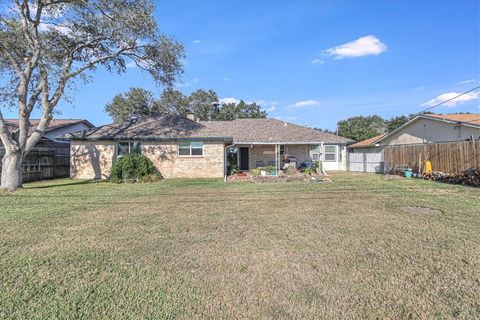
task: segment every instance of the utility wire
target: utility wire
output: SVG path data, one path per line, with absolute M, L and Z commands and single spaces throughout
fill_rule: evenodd
M 480 86 L 478 86 L 466 91 L 461 93 L 457 95 L 456 96 L 441 102 L 435 105 L 425 109 L 419 112 L 412 115 L 411 118 L 437 107 L 455 99 L 466 94 L 471 92 L 480 88 Z

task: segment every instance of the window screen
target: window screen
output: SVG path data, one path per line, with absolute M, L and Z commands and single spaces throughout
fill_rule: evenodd
M 179 143 L 179 156 L 202 156 L 203 154 L 203 142 L 181 142 L 183 143 Z
M 324 160 L 327 161 L 336 161 L 336 156 L 337 150 L 336 146 L 325 146 L 325 151 Z

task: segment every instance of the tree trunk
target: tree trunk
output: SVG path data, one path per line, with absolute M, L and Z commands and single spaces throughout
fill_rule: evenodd
M 21 152 L 6 152 L 2 160 L 1 184 L 0 187 L 9 191 L 14 191 L 22 187 L 22 168 L 21 170 L 22 158 L 23 158 Z

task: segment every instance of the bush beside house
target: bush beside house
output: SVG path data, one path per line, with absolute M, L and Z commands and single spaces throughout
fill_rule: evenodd
M 160 180 L 162 178 L 160 173 L 154 165 L 146 156 L 139 154 L 128 154 L 117 159 L 113 164 L 110 179 L 111 181 L 116 183 L 129 182 L 152 182 Z

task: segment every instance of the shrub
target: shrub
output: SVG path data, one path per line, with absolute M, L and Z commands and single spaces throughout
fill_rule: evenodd
M 250 170 L 250 174 L 253 176 L 260 176 L 261 172 L 261 169 L 259 168 L 253 168 Z
M 231 175 L 233 175 L 238 174 L 240 171 L 237 165 L 232 165 L 231 168 L 231 173 L 230 171 Z
M 153 164 L 146 156 L 138 154 L 128 154 L 130 155 L 123 156 L 119 158 L 114 162 L 111 173 L 110 180 L 116 183 L 129 182 L 133 182 L 142 181 L 142 179 L 146 182 L 161 179 L 161 175 Z M 144 178 L 153 175 L 157 177 L 155 179 L 151 178 Z
M 303 171 L 303 173 L 309 176 L 313 175 L 315 172 L 315 170 L 311 168 L 305 168 Z

